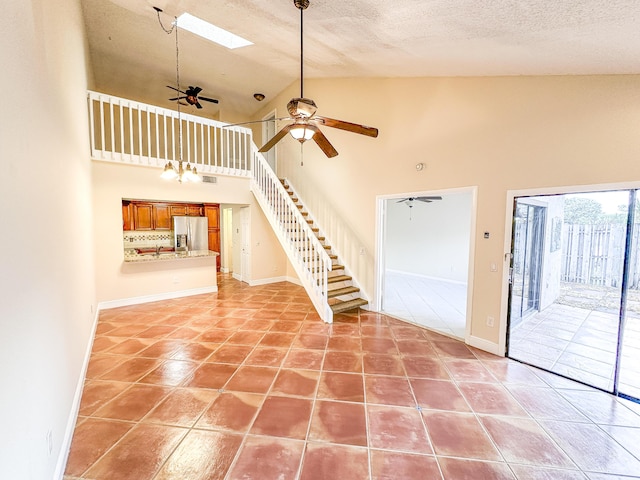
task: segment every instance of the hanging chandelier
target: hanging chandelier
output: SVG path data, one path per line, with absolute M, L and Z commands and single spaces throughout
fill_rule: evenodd
M 180 100 L 177 98 L 178 140 L 178 162 L 177 170 L 171 160 L 167 161 L 161 174 L 161 178 L 169 180 L 176 180 L 180 183 L 187 182 L 192 182 L 196 183 L 202 181 L 195 166 L 191 167 L 190 162 L 184 162 L 182 155 L 183 150 L 182 137 L 182 124 L 180 104 Z M 179 59 L 178 26 L 176 16 L 171 29 L 166 29 L 162 23 L 160 16 L 161 9 L 154 7 L 157 12 L 160 25 L 167 34 L 171 34 L 175 29 L 176 59 L 176 87 L 179 92 L 180 90 Z

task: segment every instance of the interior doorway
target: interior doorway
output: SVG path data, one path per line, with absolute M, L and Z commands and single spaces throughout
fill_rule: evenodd
M 385 313 L 463 340 L 467 338 L 471 287 L 469 283 L 469 274 L 472 261 L 472 236 L 474 221 L 475 188 L 435 192 L 426 192 L 389 196 L 379 199 L 379 207 L 378 292 L 378 308 Z
M 640 252 L 637 197 L 639 191 L 627 189 L 591 192 L 515 197 L 511 251 L 507 353 L 510 357 L 608 392 L 636 399 L 640 398 Z

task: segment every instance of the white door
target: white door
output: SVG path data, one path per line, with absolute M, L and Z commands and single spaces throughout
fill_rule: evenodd
M 241 281 L 249 283 L 250 277 L 250 214 L 248 206 L 240 209 L 241 239 L 241 271 L 240 273 Z

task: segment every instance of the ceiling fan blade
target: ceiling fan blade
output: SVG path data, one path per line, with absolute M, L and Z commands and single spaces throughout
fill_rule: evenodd
M 181 90 L 179 90 L 179 89 L 172 86 L 167 85 L 167 88 L 169 88 L 183 94 L 187 94 Z
M 216 99 L 209 98 L 200 96 L 199 99 L 200 100 L 201 100 L 218 104 L 220 102 Z
M 203 108 L 201 104 L 196 100 L 195 105 L 198 109 L 202 109 Z
M 378 136 L 378 129 L 376 128 L 348 122 L 329 118 L 321 116 L 314 116 L 313 119 L 326 126 L 343 130 L 364 135 L 369 136 L 374 138 Z
M 416 197 L 415 200 L 418 200 L 424 202 L 429 203 L 435 200 L 442 200 L 442 197 L 440 196 L 425 196 L 421 197 Z
M 326 156 L 330 158 L 334 157 L 338 155 L 338 153 L 323 133 L 316 127 L 312 126 L 315 132 L 313 139 Z
M 408 201 L 410 199 L 405 198 L 405 199 L 398 200 L 396 203 L 400 203 Z
M 286 136 L 286 135 L 291 129 L 295 124 L 289 124 L 284 127 L 277 133 L 264 145 L 259 149 L 259 152 L 263 153 L 271 149 L 277 143 Z
M 197 96 L 202 90 L 202 88 L 197 86 L 196 87 L 190 86 L 189 88 L 194 92 L 194 96 Z
M 177 97 L 169 99 L 169 101 L 175 101 L 180 100 L 186 98 L 185 96 L 180 96 L 182 97 Z

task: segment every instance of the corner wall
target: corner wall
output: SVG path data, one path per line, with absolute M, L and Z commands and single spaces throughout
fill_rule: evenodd
M 0 135 L 0 156 L 3 173 L 0 177 L 0 201 L 2 205 L 2 234 L 0 240 L 0 382 L 0 477 L 13 480 L 61 478 L 68 432 L 74 427 L 67 422 L 73 417 L 78 385 L 82 375 L 85 355 L 90 344 L 96 308 L 92 246 L 91 175 L 89 156 L 86 102 L 87 74 L 85 39 L 79 0 L 32 0 L 4 2 L 0 25 L 3 35 L 0 45 L 3 73 L 0 77 L 0 86 L 4 94 Z

